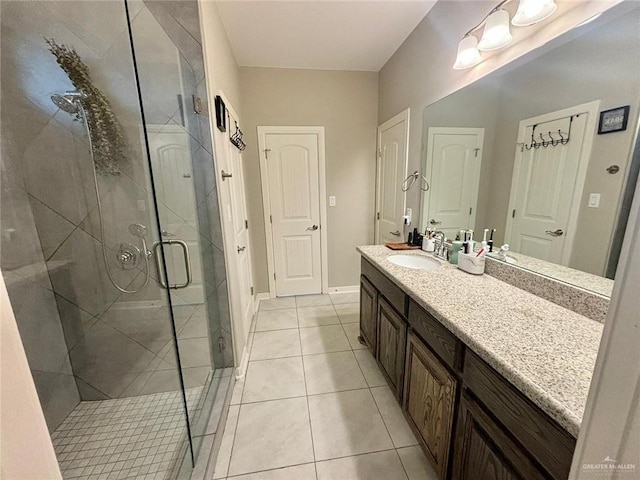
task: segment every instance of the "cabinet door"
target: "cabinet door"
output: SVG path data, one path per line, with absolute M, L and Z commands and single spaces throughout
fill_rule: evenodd
M 484 411 L 481 407 L 465 394 L 461 400 L 453 469 L 453 479 L 458 480 L 542 480 L 547 478 L 528 458 L 524 450 L 513 442 L 502 430 Z
M 400 399 L 402 392 L 404 370 L 405 348 L 407 327 L 405 322 L 384 299 L 379 298 L 377 316 L 378 331 L 377 354 L 378 361 L 386 375 L 396 396 Z
M 365 277 L 361 276 L 360 303 L 360 329 L 361 335 L 368 347 L 375 356 L 377 337 L 376 317 L 377 301 L 377 290 L 367 281 Z
M 457 381 L 414 333 L 408 335 L 406 363 L 404 383 L 404 397 L 403 408 L 410 425 L 419 438 L 424 449 L 442 480 L 447 477 L 447 469 L 452 433 L 452 428 Z

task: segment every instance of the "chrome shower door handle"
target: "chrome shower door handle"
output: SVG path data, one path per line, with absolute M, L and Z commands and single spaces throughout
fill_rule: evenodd
M 546 234 L 554 237 L 558 237 L 563 235 L 564 234 L 563 230 L 559 229 L 555 230 L 557 231 L 552 231 L 548 230 L 545 232 Z
M 313 225 L 309 227 L 305 230 L 310 231 L 315 231 L 319 229 L 318 225 Z
M 401 234 L 399 230 L 394 231 L 396 232 L 388 232 L 392 235 L 397 236 L 399 237 Z
M 158 280 L 163 288 L 176 289 L 185 288 L 191 284 L 192 278 L 192 272 L 189 253 L 188 246 L 183 240 L 161 240 L 153 244 L 153 251 L 156 262 L 156 269 Z M 179 284 L 168 285 L 168 282 L 163 277 L 161 266 L 162 259 L 160 246 L 164 244 L 169 246 L 176 245 L 181 246 L 183 253 L 183 257 L 185 265 L 186 281 Z
M 431 219 L 429 223 L 432 225 L 438 225 L 442 224 L 442 221 L 438 221 L 434 219 Z

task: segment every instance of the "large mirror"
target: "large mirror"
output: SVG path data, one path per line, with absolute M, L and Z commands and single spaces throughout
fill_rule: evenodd
M 451 239 L 461 230 L 473 229 L 477 240 L 482 240 L 483 229 L 495 229 L 494 242 L 498 249 L 504 242 L 511 247 L 506 259 L 519 267 L 531 269 L 606 295 L 610 294 L 627 217 L 629 198 L 637 178 L 638 154 L 634 155 L 640 98 L 640 8 L 631 2 L 625 2 L 540 49 L 426 108 L 423 117 L 423 172 L 430 189 L 422 195 L 421 226 L 443 231 Z

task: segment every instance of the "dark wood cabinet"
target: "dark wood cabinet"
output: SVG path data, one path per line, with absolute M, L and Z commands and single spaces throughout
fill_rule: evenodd
M 482 359 L 430 312 L 429 305 L 419 304 L 378 268 L 363 257 L 361 265 L 360 330 L 362 338 L 374 356 L 401 404 L 405 416 L 441 480 L 563 480 L 568 477 L 575 445 L 575 439 L 504 377 Z
M 407 326 L 405 320 L 397 314 L 393 308 L 383 299 L 379 298 L 378 302 L 377 319 L 378 332 L 377 333 L 377 356 L 378 362 L 386 375 L 391 387 L 398 398 L 401 398 L 403 385 L 405 353 L 405 349 Z
M 457 384 L 457 380 L 415 334 L 409 332 L 407 346 L 403 410 L 410 425 L 418 437 L 424 449 L 441 479 L 446 479 L 452 432 Z
M 478 404 L 465 393 L 462 398 L 459 409 L 459 415 L 452 478 L 456 480 L 543 480 L 548 479 L 529 458 L 526 452 L 511 440 Z
M 377 291 L 365 277 L 361 275 L 360 302 L 360 333 L 362 338 L 371 352 L 375 355 L 377 340 Z

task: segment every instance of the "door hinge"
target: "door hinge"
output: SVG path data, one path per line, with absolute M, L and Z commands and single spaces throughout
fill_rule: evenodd
M 245 220 L 245 229 L 248 229 L 249 227 L 248 220 Z
M 376 220 L 380 220 L 380 214 L 378 211 L 376 215 Z
M 470 207 L 469 211 L 469 215 L 472 215 L 472 207 Z
M 474 149 L 475 153 L 475 156 L 477 159 L 478 155 L 480 149 L 478 148 L 476 148 Z
M 275 281 L 276 279 L 276 275 L 275 271 L 273 275 L 274 279 Z
M 272 215 L 269 216 L 270 222 L 271 223 L 273 223 L 272 219 Z
M 265 155 L 265 159 L 268 159 L 268 152 L 272 151 L 271 150 L 271 149 L 266 148 L 264 149 Z
M 254 288 L 252 285 L 250 288 L 250 294 L 253 295 L 254 295 Z
M 517 210 L 513 209 L 512 214 L 512 218 L 515 218 L 516 211 Z
M 192 97 L 193 106 L 193 110 L 195 114 L 201 114 L 205 111 L 204 110 L 202 99 L 194 94 Z
M 220 338 L 219 336 L 218 343 L 219 351 L 222 352 L 225 350 L 226 350 L 226 342 L 225 338 L 221 336 Z

